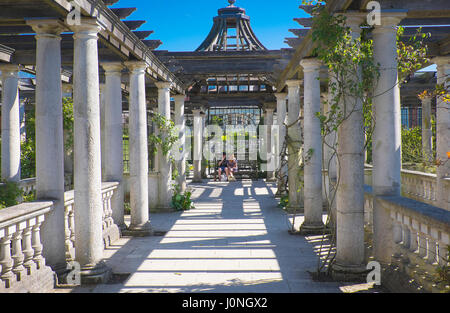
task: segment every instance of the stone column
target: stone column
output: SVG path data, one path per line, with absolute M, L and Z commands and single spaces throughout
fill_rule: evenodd
M 329 186 L 328 191 L 328 201 L 331 206 L 330 210 L 332 215 L 331 217 L 333 225 L 336 225 L 336 189 L 335 187 L 337 183 L 337 161 L 336 154 L 335 150 L 330 147 L 336 147 L 337 135 L 337 131 L 332 131 L 326 135 L 324 140 L 325 144 L 323 148 L 324 158 L 324 169 L 326 169 L 328 173 L 328 182 Z M 335 78 L 331 72 L 329 72 L 328 102 L 324 104 L 324 110 L 323 114 L 329 117 L 331 108 L 335 95 L 332 89 L 335 84 Z
M 1 178 L 8 181 L 19 182 L 21 178 L 20 166 L 21 162 L 21 156 L 20 119 L 19 76 L 19 66 L 17 65 L 7 64 L 9 65 L 0 65 L 2 84 L 2 103 L 1 136 L 2 140 L 1 155 Z
M 60 275 L 66 270 L 65 246 L 64 193 L 64 151 L 63 128 L 61 72 L 61 39 L 60 34 L 64 29 L 63 25 L 57 20 L 34 20 L 28 22 L 36 33 L 37 48 L 36 53 L 36 107 L 35 111 L 36 127 L 36 196 L 38 200 L 50 199 L 54 201 L 53 210 L 47 214 L 41 229 L 43 246 L 43 254 L 49 266 Z
M 185 95 L 174 95 L 175 105 L 175 126 L 178 127 L 179 135 L 179 143 L 180 155 L 179 160 L 176 160 L 177 164 L 178 172 L 179 176 L 178 177 L 178 183 L 183 194 L 186 190 L 186 143 L 185 145 L 186 137 L 185 114 Z
M 75 187 L 74 200 L 75 232 L 75 242 L 76 260 L 81 266 L 81 273 L 82 283 L 103 282 L 107 280 L 110 272 L 103 262 L 103 239 L 102 228 L 103 204 L 101 192 L 101 153 L 100 120 L 99 77 L 98 52 L 97 41 L 100 28 L 96 20 L 86 19 L 79 25 L 73 26 L 74 36 L 74 132 L 74 183 Z
M 290 142 L 288 142 L 288 175 L 289 197 L 289 204 L 288 209 L 291 211 L 296 211 L 298 212 L 303 205 L 303 191 L 298 191 L 300 187 L 300 181 L 299 170 L 301 163 L 301 151 L 302 145 L 301 141 L 302 139 L 300 117 L 300 88 L 301 80 L 288 80 L 286 83 L 288 87 L 288 107 L 287 130 Z
M 449 198 L 448 191 L 445 184 L 444 179 L 450 177 L 450 160 L 448 154 L 450 151 L 450 104 L 444 101 L 442 96 L 437 98 L 436 125 L 436 158 L 441 163 L 437 168 L 437 180 L 436 199 L 439 207 L 450 211 L 449 202 Z M 444 86 L 446 90 L 450 84 L 448 81 L 450 74 L 450 57 L 446 56 L 447 57 L 437 57 L 432 60 L 437 66 L 437 72 L 438 84 Z
M 149 175 L 148 152 L 147 115 L 145 85 L 145 72 L 147 66 L 145 62 L 136 62 L 132 61 L 124 63 L 130 69 L 130 86 L 129 109 L 129 130 L 130 142 L 129 146 L 130 160 L 130 192 L 131 222 L 127 234 L 138 236 L 144 236 L 151 235 L 152 231 L 149 219 L 148 173 Z
M 373 31 L 374 51 L 374 62 L 380 64 L 380 76 L 374 92 L 376 96 L 373 101 L 375 114 L 373 141 L 373 191 L 375 196 L 390 195 L 400 195 L 401 181 L 401 123 L 400 90 L 398 85 L 397 54 L 396 36 L 397 32 L 396 26 L 406 14 L 402 13 L 385 13 L 382 18 L 382 25 L 377 25 Z M 374 232 L 374 252 L 376 260 L 382 263 L 389 263 L 392 251 L 392 222 L 388 213 L 379 203 L 375 197 L 373 218 Z
M 274 169 L 275 165 L 274 160 L 275 156 L 274 155 L 272 137 L 272 130 L 274 115 L 274 108 L 266 108 L 265 111 L 265 123 L 267 127 L 266 140 L 266 146 L 267 152 L 266 150 L 267 159 L 266 157 L 267 163 L 267 181 L 269 182 L 273 182 L 276 180 L 275 177 L 275 173 Z
M 201 111 L 200 109 L 193 110 L 194 117 L 193 126 L 193 139 L 194 137 L 193 157 L 194 175 L 193 182 L 198 183 L 202 183 L 201 167 L 203 152 L 202 142 L 203 132 L 202 128 L 203 126 Z
M 123 67 L 122 63 L 105 63 L 101 65 L 105 71 L 105 87 L 103 96 L 105 101 L 104 112 L 105 121 L 104 124 L 104 147 L 105 153 L 104 157 L 103 174 L 105 181 L 115 181 L 120 183 L 111 200 L 112 212 L 114 222 L 122 229 L 126 228 L 124 220 L 124 197 L 123 174 L 123 136 L 122 113 L 122 102 L 121 75 Z
M 422 154 L 424 159 L 429 161 L 433 161 L 433 139 L 432 135 L 431 112 L 431 105 L 432 97 L 426 97 L 422 99 Z
M 339 183 L 337 190 L 336 252 L 336 259 L 332 266 L 332 272 L 334 277 L 341 280 L 352 280 L 356 278 L 362 278 L 366 271 L 364 253 L 365 249 L 364 242 L 364 158 L 365 154 L 364 143 L 364 120 L 362 99 L 348 95 L 343 97 L 342 101 L 339 105 L 340 111 L 343 115 L 343 120 L 338 129 L 338 138 L 337 151 L 339 162 Z M 353 41 L 360 37 L 361 30 L 360 25 L 364 19 L 364 14 L 355 16 L 347 16 L 347 23 L 351 29 Z M 361 76 L 360 68 L 354 73 L 350 73 L 344 80 L 350 84 L 347 88 L 359 83 Z
M 321 63 L 318 59 L 312 58 L 308 59 L 303 59 L 300 63 L 304 70 L 304 144 L 305 161 L 304 176 L 304 202 L 305 220 L 301 228 L 302 232 L 309 233 L 322 233 L 324 225 L 322 219 L 323 208 L 322 191 L 322 145 L 320 121 L 316 115 L 316 113 L 321 111 L 320 88 L 319 74 Z
M 286 132 L 286 125 L 287 97 L 287 93 L 277 93 L 275 94 L 277 101 L 277 120 L 279 127 L 279 153 L 281 153 L 285 142 Z M 285 161 L 279 155 L 278 159 L 277 170 L 281 170 L 280 174 L 287 179 L 288 171 L 288 167 L 283 165 L 283 168 L 280 168 Z M 278 184 L 278 189 L 275 196 L 281 196 L 284 191 L 283 189 L 285 184 L 285 180 L 284 182 L 279 175 L 277 186 Z
M 172 172 L 170 159 L 170 155 L 164 155 L 161 149 L 158 149 L 157 155 L 158 159 L 159 171 L 159 198 L 158 209 L 163 210 L 171 210 L 172 186 L 171 184 L 172 180 Z M 155 84 L 158 89 L 158 113 L 168 121 L 172 120 L 171 119 L 170 102 L 170 94 L 171 82 L 157 82 Z M 166 134 L 159 134 L 165 139 Z
M 66 179 L 65 184 L 68 183 L 67 178 L 70 177 L 69 181 L 71 185 L 73 182 L 73 147 L 70 148 L 64 147 L 64 168 Z M 63 98 L 65 96 L 73 99 L 73 88 L 72 84 L 64 83 L 62 85 Z M 65 131 L 64 132 L 64 142 L 67 142 L 69 134 Z
M 106 142 L 105 115 L 105 91 L 106 87 L 104 83 L 100 83 L 99 86 L 100 95 L 99 93 L 100 101 L 100 123 L 101 145 L 101 165 L 102 181 L 106 181 L 105 176 L 105 168 L 106 160 L 105 162 L 106 152 Z

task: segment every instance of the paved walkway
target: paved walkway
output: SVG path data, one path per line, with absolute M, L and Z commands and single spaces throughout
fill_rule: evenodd
M 105 251 L 105 257 L 115 273 L 131 273 L 128 279 L 121 283 L 97 286 L 92 292 L 211 292 L 230 293 L 253 292 L 261 293 L 340 292 L 343 285 L 338 283 L 316 282 L 311 280 L 308 270 L 314 271 L 317 265 L 317 256 L 314 251 L 314 238 L 289 235 L 287 215 L 277 207 L 277 200 L 272 196 L 276 186 L 262 181 L 255 182 L 243 181 L 244 182 L 192 184 L 196 209 L 187 212 L 156 214 L 151 216 L 153 226 L 157 230 L 167 231 L 166 236 L 142 238 L 122 238 L 110 248 Z

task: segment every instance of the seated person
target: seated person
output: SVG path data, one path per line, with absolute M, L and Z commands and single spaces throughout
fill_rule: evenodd
M 233 177 L 235 176 L 233 174 L 237 172 L 238 168 L 237 165 L 237 161 L 234 155 L 235 154 L 231 154 L 230 159 L 229 159 L 227 164 L 228 166 L 229 174 L 232 178 Z
M 228 161 L 226 157 L 226 153 L 224 152 L 221 160 L 218 165 L 218 171 L 219 181 L 221 176 L 225 171 L 228 179 L 229 176 Z

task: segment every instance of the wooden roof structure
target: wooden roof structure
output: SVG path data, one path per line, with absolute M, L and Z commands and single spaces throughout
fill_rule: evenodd
M 147 72 L 147 84 L 152 86 L 154 82 L 161 81 L 172 82 L 172 92 L 177 93 L 183 93 L 186 86 L 151 52 L 162 43 L 158 40 L 144 40 L 154 31 L 140 31 L 136 30 L 146 21 L 122 21 L 137 9 L 135 8 L 108 8 L 118 0 L 84 0 L 79 2 L 82 17 L 96 18 L 103 28 L 99 34 L 98 50 L 99 54 L 99 62 L 145 61 L 148 65 Z M 33 29 L 26 22 L 33 19 L 51 18 L 65 21 L 69 13 L 73 11 L 72 1 L 64 0 L 0 0 L 0 62 L 20 64 L 25 67 L 25 71 L 33 73 L 36 62 L 36 41 Z M 62 35 L 61 50 L 63 69 L 71 73 L 73 64 L 74 42 L 71 33 L 68 28 Z
M 397 12 L 401 11 L 406 13 L 406 17 L 398 24 L 405 27 L 405 31 L 402 40 L 408 41 L 410 37 L 414 35 L 419 27 L 422 27 L 422 32 L 431 34 L 431 37 L 425 42 L 427 43 L 430 57 L 448 55 L 450 52 L 450 6 L 448 0 L 434 0 L 430 1 L 416 0 L 379 0 L 381 7 L 381 13 Z M 288 65 L 279 76 L 275 85 L 278 90 L 282 90 L 285 86 L 286 80 L 293 79 L 302 79 L 303 73 L 299 62 L 304 58 L 311 56 L 314 46 L 312 39 L 312 18 L 295 18 L 294 20 L 300 24 L 302 28 L 290 30 L 296 37 L 286 38 L 285 42 L 291 46 L 295 51 Z M 370 0 L 326 0 L 326 7 L 331 13 L 361 12 L 368 12 L 366 8 Z M 312 14 L 312 7 L 307 5 L 301 5 L 299 8 L 303 10 L 308 14 Z

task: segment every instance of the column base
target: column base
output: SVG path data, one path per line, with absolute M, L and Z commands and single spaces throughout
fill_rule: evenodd
M 150 208 L 150 213 L 172 213 L 176 211 L 171 207 L 157 207 L 155 208 Z
M 331 273 L 332 277 L 335 281 L 350 282 L 356 282 L 363 283 L 367 282 L 367 276 L 370 271 L 366 269 L 366 268 L 363 264 L 359 265 L 343 265 L 336 262 L 331 265 Z
M 103 284 L 107 283 L 111 276 L 112 272 L 110 268 L 102 261 L 94 265 L 86 265 L 82 267 L 80 272 L 81 278 L 81 284 L 84 285 Z
M 322 222 L 318 223 L 308 223 L 304 222 L 301 226 L 299 231 L 301 235 L 321 235 L 329 233 L 330 230 L 325 228 L 325 226 Z
M 198 179 L 199 178 L 194 178 L 192 181 L 192 183 L 203 183 L 203 179 L 202 178 Z
M 153 236 L 154 234 L 153 230 L 149 221 L 145 224 L 140 226 L 129 225 L 131 226 L 122 232 L 122 236 L 129 237 L 144 237 Z
M 266 182 L 274 183 L 272 182 L 277 182 L 277 179 L 275 178 L 268 178 L 267 177 Z
M 292 214 L 299 214 L 304 213 L 304 207 L 303 207 L 299 205 L 288 205 L 286 208 L 286 212 Z

